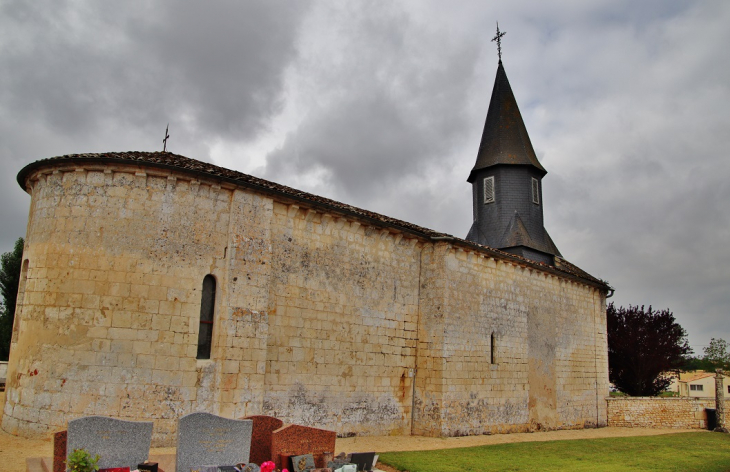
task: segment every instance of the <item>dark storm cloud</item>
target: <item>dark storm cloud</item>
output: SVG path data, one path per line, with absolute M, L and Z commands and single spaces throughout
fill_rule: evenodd
M 475 40 L 456 41 L 448 30 L 439 35 L 412 20 L 397 4 L 380 4 L 381 8 L 374 12 L 367 4 L 349 5 L 342 7 L 322 7 L 313 21 L 318 27 L 317 32 L 337 45 L 337 51 L 330 55 L 320 50 L 321 45 L 310 51 L 304 50 L 295 70 L 299 78 L 298 93 L 307 109 L 297 130 L 289 134 L 281 147 L 269 154 L 265 175 L 277 181 L 312 168 L 324 170 L 321 185 L 328 186 L 336 197 L 374 208 L 392 207 L 392 200 L 399 192 L 407 192 L 408 181 L 417 175 L 424 180 L 430 171 L 452 168 L 447 158 L 458 140 L 464 140 L 469 116 L 465 111 L 468 102 L 479 51 Z M 349 27 L 340 27 L 345 18 Z
M 244 2 L 155 2 L 148 7 L 145 1 L 122 10 L 114 4 L 96 3 L 79 4 L 64 2 L 15 2 L 4 6 L 3 13 L 21 34 L 6 45 L 12 52 L 3 57 L 5 71 L 3 87 L 4 106 L 19 116 L 43 121 L 54 131 L 64 134 L 80 134 L 95 131 L 103 120 L 112 120 L 132 129 L 176 119 L 186 131 L 206 140 L 216 136 L 241 139 L 253 136 L 279 108 L 282 72 L 295 53 L 293 41 L 297 31 L 297 21 L 306 3 L 298 2 L 293 6 L 287 2 L 248 1 Z

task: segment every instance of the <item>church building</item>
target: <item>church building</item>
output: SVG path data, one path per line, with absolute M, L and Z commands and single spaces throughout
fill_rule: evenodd
M 340 436 L 401 434 L 452 436 L 605 426 L 608 377 L 605 305 L 610 286 L 564 260 L 543 226 L 542 179 L 546 173 L 536 156 L 500 59 L 476 164 L 467 179 L 472 184 L 474 221 L 466 240 L 170 152 L 115 152 L 66 155 L 33 162 L 20 171 L 17 182 L 32 196 L 11 350 L 2 430 L 29 438 L 65 428 L 69 420 L 88 415 L 104 415 L 127 420 L 154 420 L 154 445 L 172 445 L 178 417 L 200 410 L 232 418 L 264 413 L 289 422 L 336 430 Z

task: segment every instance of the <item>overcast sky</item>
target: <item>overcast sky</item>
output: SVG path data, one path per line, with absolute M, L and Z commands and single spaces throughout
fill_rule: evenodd
M 503 40 L 503 62 L 538 157 L 548 173 L 543 182 L 546 227 L 565 258 L 614 286 L 617 305 L 643 304 L 672 310 L 698 352 L 713 337 L 730 338 L 730 1 L 681 1 L 577 0 L 521 2 L 449 1 L 327 1 L 126 2 L 0 0 L 0 253 L 11 250 L 14 240 L 25 234 L 30 198 L 15 182 L 17 171 L 34 160 L 71 153 L 162 150 L 165 126 L 170 123 L 169 151 L 251 174 L 464 238 L 471 223 L 471 191 L 466 179 L 475 160 L 496 71 L 495 21 L 506 34 Z

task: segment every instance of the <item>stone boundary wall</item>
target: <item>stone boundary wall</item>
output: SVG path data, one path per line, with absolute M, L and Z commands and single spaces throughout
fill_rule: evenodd
M 696 429 L 707 429 L 707 421 L 706 408 L 715 409 L 715 399 L 700 399 L 688 397 L 607 397 L 608 426 L 613 427 L 681 428 Z

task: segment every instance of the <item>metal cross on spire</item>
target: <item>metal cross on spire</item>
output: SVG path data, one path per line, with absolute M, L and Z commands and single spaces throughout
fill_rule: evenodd
M 499 62 L 501 65 L 501 38 L 507 33 L 505 32 L 500 32 L 499 27 L 497 21 L 497 32 L 495 36 L 491 41 L 493 42 L 495 41 L 497 42 L 498 52 Z
M 169 128 L 169 124 L 168 122 L 165 133 L 165 137 L 163 140 L 163 152 L 166 152 L 166 145 L 167 141 L 170 137 L 168 133 Z

